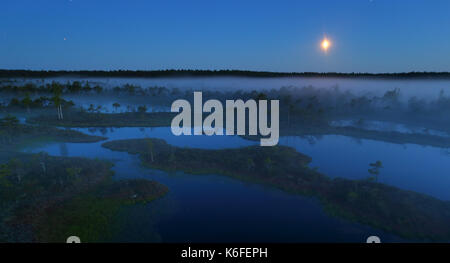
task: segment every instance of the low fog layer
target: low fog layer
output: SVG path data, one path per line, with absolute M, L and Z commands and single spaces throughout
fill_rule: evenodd
M 143 88 L 158 86 L 172 89 L 176 88 L 182 90 L 211 90 L 218 91 L 243 90 L 243 91 L 279 89 L 282 87 L 293 87 L 297 88 L 308 87 L 312 87 L 320 89 L 334 88 L 338 87 L 342 91 L 348 90 L 357 95 L 364 95 L 367 93 L 380 96 L 388 90 L 399 88 L 405 97 L 417 96 L 423 99 L 435 98 L 441 90 L 450 90 L 450 80 L 444 79 L 409 79 L 387 80 L 361 79 L 339 78 L 317 78 L 295 77 L 267 78 L 227 77 L 184 77 L 162 78 L 91 78 L 62 77 L 58 78 L 34 79 L 20 79 L 0 80 L 0 85 L 7 83 L 17 85 L 22 85 L 26 83 L 32 82 L 36 84 L 45 84 L 53 82 L 65 83 L 76 81 L 88 81 L 90 85 L 98 85 L 107 89 L 128 84 L 139 86 Z
M 194 91 L 203 90 L 203 99 L 217 99 L 223 101 L 227 99 L 280 99 L 280 121 L 290 127 L 291 122 L 306 125 L 323 125 L 335 120 L 354 120 L 361 124 L 365 121 L 384 121 L 448 131 L 448 124 L 450 120 L 450 80 L 381 80 L 330 78 L 248 78 L 236 77 L 176 78 L 108 78 L 99 79 L 93 78 L 82 78 L 73 80 L 62 78 L 9 80 L 0 80 L 1 106 L 9 110 L 18 109 L 27 110 L 52 107 L 56 93 L 64 100 L 62 107 L 97 113 L 142 112 L 169 111 L 171 103 L 178 99 L 192 100 Z

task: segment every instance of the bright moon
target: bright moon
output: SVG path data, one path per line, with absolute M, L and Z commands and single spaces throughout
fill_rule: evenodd
M 322 40 L 321 46 L 324 51 L 327 51 L 329 48 L 331 44 L 329 40 L 325 38 L 325 39 Z

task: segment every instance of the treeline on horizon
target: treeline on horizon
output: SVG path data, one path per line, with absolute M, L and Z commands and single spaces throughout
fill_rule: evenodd
M 152 70 L 148 71 L 140 70 L 114 70 L 110 71 L 102 70 L 80 70 L 76 71 L 60 70 L 10 70 L 0 69 L 0 78 L 45 78 L 71 76 L 90 77 L 141 77 L 145 78 L 168 77 L 186 77 L 190 76 L 203 77 L 215 77 L 220 76 L 224 77 L 228 76 L 243 77 L 312 77 L 335 78 L 367 78 L 390 79 L 422 79 L 426 78 L 437 79 L 435 78 L 445 79 L 450 78 L 450 72 L 415 72 L 393 73 L 348 73 L 328 72 L 324 73 L 316 72 L 278 72 L 258 71 L 236 70 L 177 70 L 173 69 L 167 70 Z

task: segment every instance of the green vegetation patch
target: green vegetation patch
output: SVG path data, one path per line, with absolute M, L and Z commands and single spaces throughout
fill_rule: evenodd
M 164 186 L 155 182 L 145 180 L 113 181 L 112 163 L 104 161 L 82 158 L 53 157 L 46 154 L 16 154 L 8 161 L 0 164 L 0 235 L 0 241 L 8 242 L 13 241 L 64 242 L 68 236 L 77 235 L 85 242 L 102 241 L 108 240 L 114 232 L 115 215 L 123 205 L 148 202 L 165 194 L 169 190 Z M 18 237 L 24 229 L 30 229 L 31 233 L 29 236 Z
M 53 116 L 47 115 L 31 118 L 27 121 L 32 124 L 49 125 L 67 127 L 151 127 L 170 126 L 172 119 L 177 113 L 165 112 L 155 112 L 151 113 L 139 112 L 111 113 L 113 114 L 97 113 L 79 112 L 71 111 L 73 112 L 68 112 L 64 115 L 64 119 L 59 120 Z
M 63 142 L 82 143 L 96 142 L 107 139 L 104 137 L 88 135 L 77 131 L 60 129 L 54 127 L 44 126 L 39 126 L 19 124 L 17 118 L 10 116 L 0 119 L 0 149 L 5 150 L 15 150 L 11 148 L 17 148 L 26 144 L 41 141 L 50 141 Z
M 40 218 L 36 225 L 37 240 L 48 242 L 64 242 L 65 238 L 75 235 L 79 237 L 84 242 L 90 242 L 107 241 L 111 240 L 116 232 L 120 230 L 120 223 L 116 216 L 121 208 L 126 205 L 149 202 L 164 195 L 168 190 L 168 188 L 154 181 L 142 180 L 128 180 L 126 181 L 110 182 L 96 188 L 96 190 L 78 196 L 47 209 L 46 214 Z

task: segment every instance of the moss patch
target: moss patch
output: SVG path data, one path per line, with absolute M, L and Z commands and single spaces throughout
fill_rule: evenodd
M 112 164 L 108 162 L 83 158 L 52 157 L 45 154 L 16 154 L 14 157 L 0 166 L 0 207 L 2 207 L 0 225 L 0 239 L 5 242 L 14 241 L 28 242 L 32 241 L 43 242 L 64 242 L 67 237 L 74 235 L 79 236 L 84 242 L 107 241 L 117 229 L 116 216 L 120 208 L 124 205 L 139 203 L 146 203 L 162 196 L 168 191 L 167 187 L 153 181 L 141 180 L 112 181 Z M 31 235 L 19 237 L 24 229 L 30 229 Z

